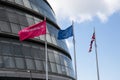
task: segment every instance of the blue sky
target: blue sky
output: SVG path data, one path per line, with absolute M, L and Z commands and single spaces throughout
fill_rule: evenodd
M 52 0 L 48 0 L 52 6 L 54 11 L 55 11 L 57 20 L 59 25 L 60 25 L 61 29 L 65 29 L 66 28 L 73 23 L 70 21 L 72 20 L 74 21 L 74 25 L 76 45 L 77 66 L 78 80 L 97 80 L 96 69 L 96 61 L 95 56 L 94 45 L 91 53 L 88 53 L 90 43 L 92 34 L 93 34 L 93 29 L 95 26 L 96 32 L 97 47 L 98 53 L 99 66 L 100 76 L 100 80 L 120 80 L 120 75 L 119 77 L 120 71 L 120 36 L 119 38 L 120 30 L 120 4 L 119 6 L 120 0 L 92 0 L 90 3 L 90 0 Z M 71 55 L 73 56 L 74 51 L 73 53 L 72 37 L 66 40 Z M 73 58 L 73 66 L 74 64 L 74 56 Z

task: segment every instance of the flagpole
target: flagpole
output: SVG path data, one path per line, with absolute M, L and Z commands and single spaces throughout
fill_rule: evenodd
M 45 60 L 45 63 L 46 63 L 46 80 L 48 80 L 48 58 L 47 58 L 48 53 L 47 53 L 47 38 L 46 37 L 47 37 L 47 33 L 45 34 L 45 58 L 46 58 Z M 46 17 L 44 17 L 44 20 L 46 20 Z M 47 31 L 47 26 L 46 26 L 46 31 Z M 46 25 L 47 25 L 47 24 Z
M 96 57 L 96 62 L 97 74 L 97 79 L 100 80 L 99 71 L 98 59 L 97 50 L 96 37 L 95 28 L 94 28 L 95 40 L 95 45 L 94 43 L 95 47 L 95 51 Z
M 76 50 L 74 49 L 76 49 L 75 45 L 75 41 L 74 28 L 74 22 L 72 20 L 73 32 L 73 40 L 74 52 L 74 58 L 75 70 L 75 76 L 76 80 L 77 80 L 77 70 L 76 57 Z

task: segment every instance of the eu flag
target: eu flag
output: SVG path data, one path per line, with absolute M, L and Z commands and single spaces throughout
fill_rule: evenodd
M 73 36 L 73 26 L 71 24 L 71 26 L 64 30 L 59 30 L 58 34 L 58 38 L 59 40 L 68 38 L 72 36 Z

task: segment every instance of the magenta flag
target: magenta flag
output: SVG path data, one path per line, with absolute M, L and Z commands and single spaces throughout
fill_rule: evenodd
M 19 31 L 18 33 L 20 41 L 22 41 L 26 39 L 32 38 L 42 35 L 46 34 L 46 20 L 43 21 L 38 23 L 27 27 Z

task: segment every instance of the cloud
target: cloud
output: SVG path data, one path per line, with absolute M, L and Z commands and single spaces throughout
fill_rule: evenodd
M 98 18 L 103 22 L 107 21 L 109 16 L 110 16 L 114 13 L 120 11 L 120 4 L 119 6 L 120 0 L 47 0 L 51 5 L 56 14 L 57 19 L 66 19 L 73 20 L 77 22 L 80 22 L 89 21 L 87 20 L 91 21 L 95 18 L 93 17 L 97 17 Z

